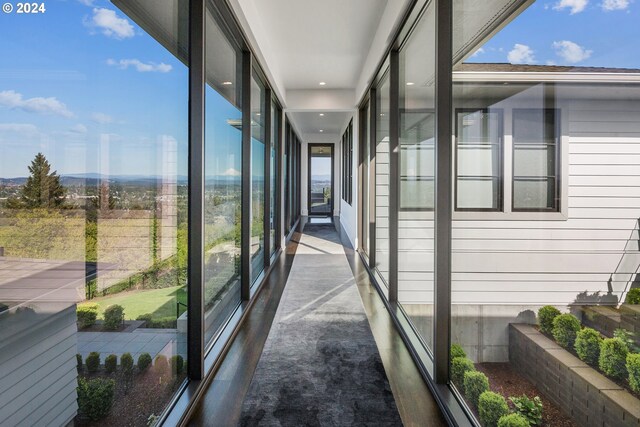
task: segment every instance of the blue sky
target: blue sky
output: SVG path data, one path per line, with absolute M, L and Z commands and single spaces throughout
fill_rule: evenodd
M 188 75 L 187 68 L 110 3 L 103 0 L 48 0 L 45 14 L 34 15 L 0 14 L 0 51 L 4 55 L 0 67 L 0 177 L 27 176 L 27 166 L 38 151 L 44 152 L 60 174 L 96 172 L 117 175 L 186 174 Z M 640 0 L 553 0 L 536 2 L 483 46 L 469 61 L 523 63 L 640 68 L 640 54 L 636 45 L 640 37 Z M 228 124 L 227 120 L 240 118 L 238 110 L 213 90 L 207 90 L 207 175 L 238 175 L 240 168 L 240 131 Z M 167 167 L 169 160 L 177 151 L 177 166 Z M 260 176 L 261 166 L 253 172 Z
M 557 0 L 555 1 L 537 1 L 521 14 L 479 49 L 467 62 L 508 62 L 515 63 L 568 65 L 625 68 L 640 68 L 640 50 L 637 45 L 640 38 L 640 3 L 636 0 Z

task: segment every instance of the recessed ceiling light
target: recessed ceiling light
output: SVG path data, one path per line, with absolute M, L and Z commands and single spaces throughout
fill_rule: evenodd
M 231 85 L 234 84 L 230 81 L 225 81 L 221 84 L 226 85 Z
M 258 113 L 255 115 L 260 116 L 261 116 L 261 113 Z
M 324 116 L 324 113 L 320 113 L 319 116 Z
M 318 83 L 320 84 L 318 85 L 322 86 L 326 85 L 326 82 L 322 81 Z
M 406 85 L 409 86 L 413 86 L 414 84 L 414 82 L 407 82 Z
M 318 131 L 322 133 L 323 131 L 323 129 L 321 129 Z

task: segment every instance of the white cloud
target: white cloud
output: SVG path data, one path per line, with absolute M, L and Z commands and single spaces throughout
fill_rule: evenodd
M 630 1 L 628 0 L 603 0 L 602 4 L 601 5 L 602 9 L 606 11 L 623 10 L 627 9 L 629 5 Z
M 560 0 L 554 5 L 553 9 L 558 10 L 570 9 L 570 14 L 576 14 L 581 12 L 585 9 L 588 4 L 588 0 Z
M 481 47 L 475 51 L 471 56 L 473 58 L 485 53 L 485 50 Z
M 589 58 L 593 52 L 592 50 L 588 50 L 581 46 L 571 41 L 565 40 L 561 41 L 555 41 L 552 45 L 555 50 L 557 55 L 569 63 L 575 63 L 580 62 Z
M 241 176 L 241 172 L 233 168 L 229 168 L 221 175 L 226 176 Z
M 99 112 L 95 112 L 91 114 L 91 119 L 95 122 L 99 123 L 100 124 L 105 124 L 112 123 L 114 119 L 110 116 L 106 114 Z
M 94 4 L 95 0 L 78 0 L 78 2 L 86 6 L 94 6 Z
M 82 134 L 87 133 L 88 130 L 86 126 L 82 124 L 77 124 L 69 129 L 69 131 L 73 133 Z
M 133 25 L 126 19 L 118 17 L 114 10 L 103 8 L 93 8 L 93 15 L 90 21 L 85 23 L 87 26 L 99 28 L 104 35 L 118 39 L 123 39 L 133 37 L 135 34 Z
M 37 128 L 34 124 L 11 123 L 0 123 L 0 132 L 7 132 L 23 134 L 28 135 L 36 135 L 39 133 Z
M 12 90 L 0 92 L 0 105 L 13 109 L 19 109 L 24 111 L 50 115 L 57 115 L 69 118 L 75 117 L 73 113 L 69 111 L 65 104 L 52 97 L 47 98 L 37 97 L 27 99 L 23 99 L 23 95 Z
M 515 44 L 513 49 L 508 53 L 507 58 L 510 63 L 515 64 L 535 63 L 534 51 L 530 47 L 526 45 L 520 44 Z
M 115 66 L 123 70 L 133 66 L 138 72 L 157 72 L 166 73 L 172 70 L 172 66 L 171 65 L 163 63 L 158 64 L 153 62 L 145 63 L 137 59 L 123 59 L 116 61 L 112 59 L 108 59 L 107 64 L 111 66 Z

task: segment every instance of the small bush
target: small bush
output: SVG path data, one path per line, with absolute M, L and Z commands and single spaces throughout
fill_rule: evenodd
M 628 291 L 626 298 L 626 303 L 629 304 L 640 304 L 640 288 L 635 288 Z
M 111 305 L 105 309 L 104 316 L 104 330 L 117 330 L 122 324 L 124 313 L 124 308 L 119 305 Z
M 100 366 L 101 361 L 100 358 L 100 354 L 97 352 L 91 352 L 87 357 L 85 361 L 87 368 L 88 372 L 93 373 L 97 372 Z
M 136 320 L 145 321 L 145 328 L 166 329 L 175 329 L 177 326 L 177 322 L 176 318 L 171 316 L 159 318 L 155 318 L 150 314 L 145 314 L 138 316 Z
M 555 317 L 553 321 L 553 327 L 552 334 L 557 343 L 566 348 L 573 348 L 577 334 L 581 328 L 580 322 L 576 317 L 571 314 L 562 314 Z
M 451 345 L 450 352 L 450 359 L 452 360 L 457 357 L 461 357 L 466 358 L 467 356 L 461 345 L 455 343 Z
M 552 306 L 543 306 L 538 311 L 538 319 L 540 330 L 545 333 L 551 334 L 553 329 L 553 322 L 555 318 L 561 314 L 559 310 Z
M 80 372 L 82 371 L 83 361 L 82 357 L 80 354 L 76 354 L 77 364 L 77 368 L 78 372 Z
M 600 347 L 599 368 L 607 375 L 614 379 L 623 379 L 627 376 L 626 365 L 626 360 L 628 353 L 628 349 L 625 343 L 620 338 L 609 338 L 603 340 Z
M 506 401 L 503 396 L 497 393 L 489 391 L 485 391 L 479 396 L 478 410 L 481 423 L 484 427 L 497 427 L 498 421 L 500 418 L 509 413 L 509 409 Z
M 465 372 L 470 371 L 475 371 L 475 367 L 472 361 L 465 357 L 457 357 L 452 360 L 451 365 L 451 378 L 454 383 L 459 386 L 459 387 L 463 385 L 464 377 Z
M 630 387 L 635 393 L 640 393 L 640 354 L 628 354 L 626 360 L 626 368 L 628 372 L 628 379 Z
M 542 420 L 543 404 L 540 397 L 536 396 L 532 399 L 525 395 L 518 397 L 511 397 L 510 399 L 514 406 L 516 412 L 520 415 L 527 421 L 527 425 L 536 426 L 542 425 Z
M 167 371 L 169 369 L 169 365 L 167 357 L 164 355 L 160 354 L 155 357 L 154 362 L 154 368 L 156 371 L 163 372 Z
M 183 372 L 184 366 L 184 360 L 182 356 L 180 355 L 173 355 L 170 359 L 171 372 L 175 373 L 177 375 L 181 374 Z
M 134 363 L 132 355 L 129 353 L 124 353 L 121 357 L 121 367 L 123 371 L 124 372 L 128 374 L 132 372 Z
M 511 414 L 502 416 L 498 421 L 497 427 L 529 427 L 530 425 L 526 418 L 521 415 L 517 413 L 513 413 Z
M 626 345 L 630 352 L 640 352 L 640 348 L 636 346 L 635 334 L 623 328 L 618 328 L 613 332 L 613 337 L 621 339 Z
M 98 378 L 89 380 L 79 377 L 77 390 L 78 396 L 77 398 L 79 410 L 81 415 L 89 419 L 94 421 L 102 419 L 108 414 L 113 402 L 115 383 L 113 379 L 102 379 Z
M 479 397 L 482 393 L 489 390 L 489 384 L 488 379 L 484 373 L 476 371 L 466 371 L 464 374 L 463 384 L 464 382 L 464 391 L 465 395 L 470 402 L 477 406 Z
M 105 369 L 107 373 L 112 373 L 116 371 L 117 367 L 117 356 L 114 354 L 109 354 L 105 359 Z
M 575 342 L 575 350 L 580 359 L 591 365 L 597 365 L 599 358 L 602 339 L 599 332 L 591 328 L 585 328 L 580 331 L 577 334 Z
M 98 312 L 98 305 L 94 303 L 88 304 L 78 305 L 76 311 L 77 315 L 77 319 L 78 325 L 80 329 L 88 328 L 96 323 Z
M 142 353 L 139 357 L 137 362 L 138 368 L 140 372 L 144 372 L 151 364 L 152 363 L 152 359 L 149 353 Z

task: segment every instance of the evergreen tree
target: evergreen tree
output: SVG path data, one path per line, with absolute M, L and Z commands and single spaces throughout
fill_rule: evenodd
M 65 200 L 66 189 L 61 185 L 60 178 L 56 171 L 51 172 L 51 165 L 42 153 L 38 153 L 28 168 L 30 173 L 26 183 L 21 190 L 20 198 L 17 202 L 24 208 L 34 209 L 35 208 L 58 208 L 63 207 Z

